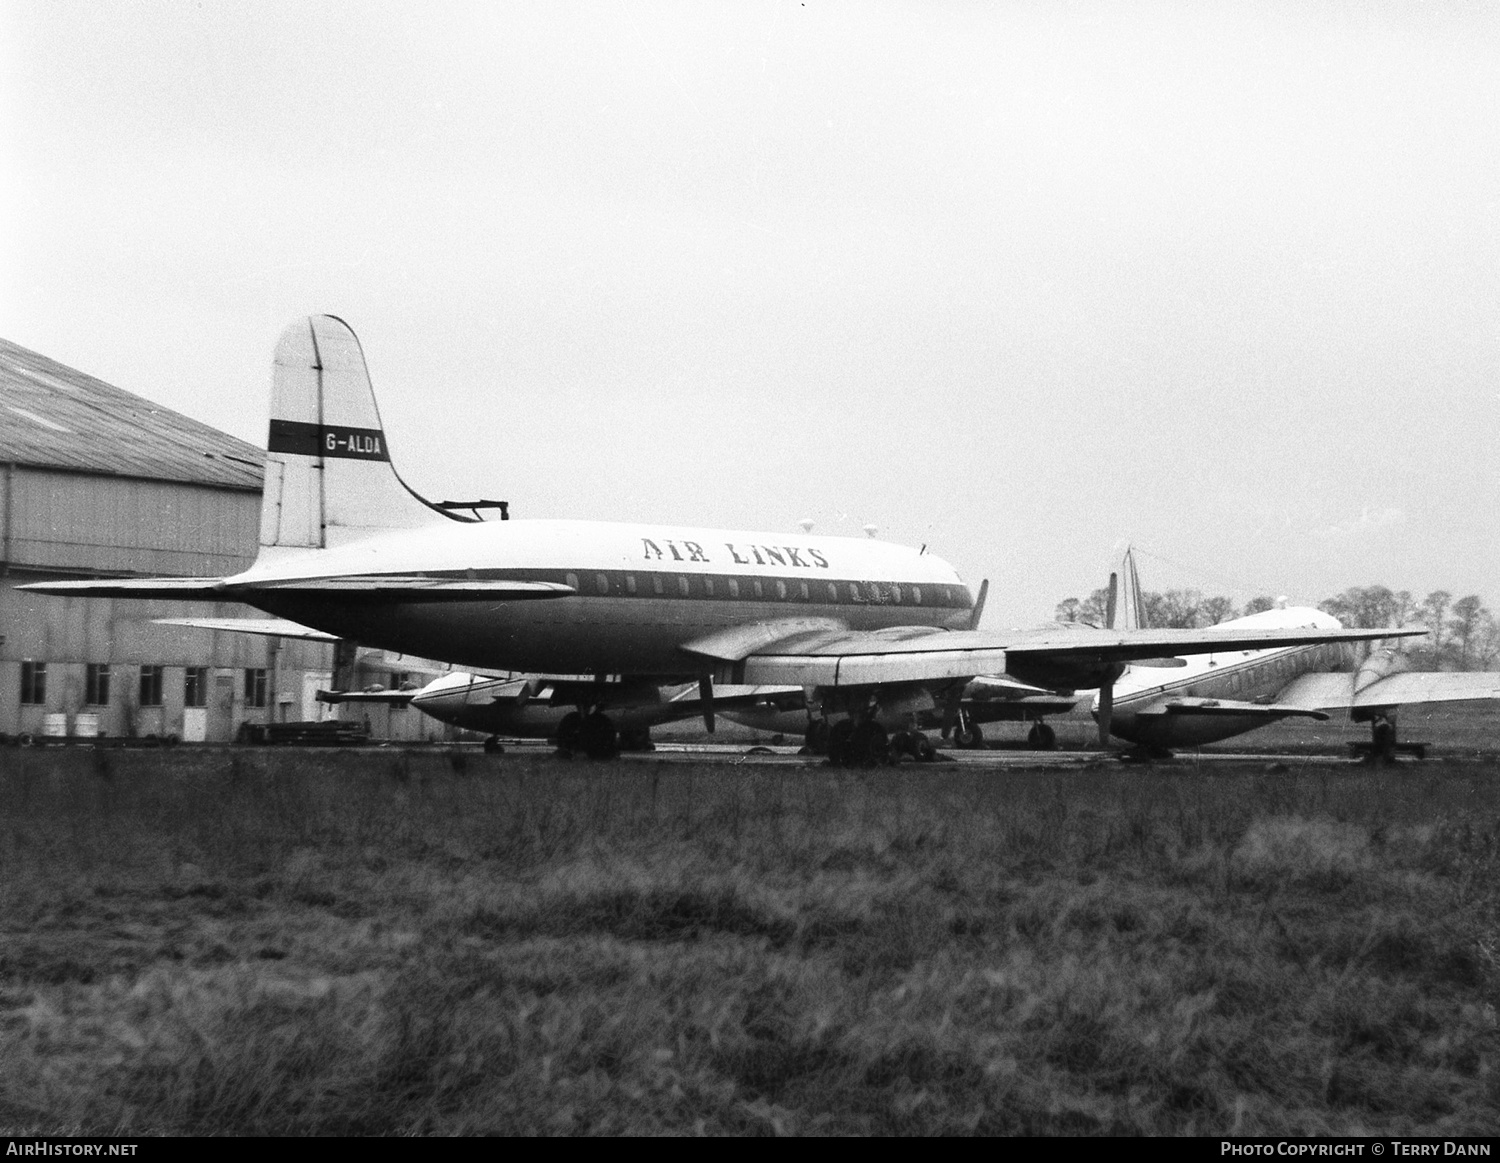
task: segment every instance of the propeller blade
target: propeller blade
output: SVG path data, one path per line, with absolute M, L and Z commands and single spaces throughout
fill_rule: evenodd
M 1099 736 L 1101 747 L 1108 747 L 1109 743 L 1113 706 L 1113 679 L 1100 685 L 1097 720 L 1099 729 Z
M 714 733 L 715 727 L 715 720 L 713 702 L 713 681 L 710 675 L 703 675 L 699 681 L 699 696 L 702 703 L 702 711 L 705 728 L 708 733 Z

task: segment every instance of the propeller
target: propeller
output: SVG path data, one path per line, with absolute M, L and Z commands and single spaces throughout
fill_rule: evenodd
M 710 734 L 714 733 L 715 727 L 715 719 L 713 703 L 713 681 L 711 675 L 705 674 L 699 678 L 699 696 L 702 703 L 702 712 L 705 729 Z

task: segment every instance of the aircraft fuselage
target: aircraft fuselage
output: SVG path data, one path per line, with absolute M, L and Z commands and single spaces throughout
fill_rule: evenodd
M 369 645 L 489 669 L 672 676 L 692 675 L 697 664 L 679 649 L 682 644 L 736 626 L 792 619 L 828 619 L 858 631 L 917 625 L 957 629 L 967 626 L 974 598 L 950 566 L 939 558 L 902 546 L 871 540 L 573 521 L 508 521 L 434 526 L 306 555 L 281 555 L 227 581 L 245 601 L 274 614 Z M 419 575 L 433 579 L 547 582 L 572 588 L 570 596 L 534 599 L 406 600 L 400 595 L 295 594 L 264 587 L 264 582 L 345 575 Z

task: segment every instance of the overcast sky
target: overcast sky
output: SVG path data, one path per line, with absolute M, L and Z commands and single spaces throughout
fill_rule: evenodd
M 1500 6 L 1485 3 L 1019 4 L 866 3 L 502 4 L 133 3 L 1 0 L 0 336 L 263 445 L 271 351 L 286 324 L 311 311 L 341 315 L 361 337 L 398 467 L 432 497 L 507 497 L 518 516 L 640 520 L 788 531 L 810 516 L 817 530 L 928 544 L 972 582 L 992 578 L 989 626 L 1034 623 L 1100 584 L 1121 538 L 1144 546 L 1143 585 L 1317 601 L 1354 584 L 1500 596 Z

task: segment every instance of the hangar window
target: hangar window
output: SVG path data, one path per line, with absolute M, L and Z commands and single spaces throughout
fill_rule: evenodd
M 599 594 L 604 595 L 608 595 L 610 587 L 608 575 L 602 573 L 596 574 L 596 587 Z
M 184 673 L 184 707 L 203 707 L 207 706 L 208 680 L 208 667 L 187 667 Z
M 158 665 L 143 665 L 140 670 L 139 687 L 139 705 L 143 707 L 158 707 L 162 705 L 162 689 L 163 667 Z
M 32 662 L 26 661 L 22 663 L 21 678 L 21 705 L 44 705 L 46 701 L 46 664 L 42 662 Z
M 267 706 L 267 670 L 263 668 L 247 668 L 244 673 L 244 701 L 247 707 L 260 708 Z
M 93 706 L 104 706 L 110 703 L 110 666 L 106 664 L 87 664 L 86 670 L 85 704 Z

